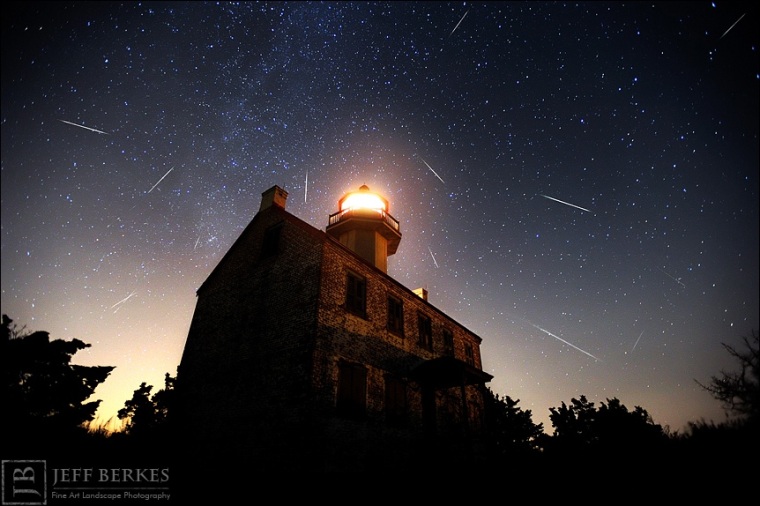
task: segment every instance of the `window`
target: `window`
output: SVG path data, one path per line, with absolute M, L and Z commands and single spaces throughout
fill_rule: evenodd
M 347 282 L 345 306 L 348 311 L 359 316 L 366 317 L 366 280 L 362 277 L 350 272 L 347 275 Z
M 468 344 L 465 347 L 465 354 L 466 362 L 470 365 L 475 365 L 474 354 L 472 345 Z
M 389 425 L 396 426 L 402 426 L 406 423 L 407 417 L 407 407 L 406 386 L 403 380 L 397 377 L 390 375 L 386 375 L 385 380 L 385 408 L 386 420 Z
M 365 414 L 366 406 L 366 391 L 367 375 L 366 368 L 358 364 L 339 363 L 339 372 L 336 407 L 339 414 L 351 418 L 360 418 Z
M 444 355 L 450 356 L 454 356 L 454 341 L 453 334 L 450 329 L 443 329 L 443 351 Z
M 393 296 L 388 296 L 388 317 L 387 326 L 388 330 L 396 334 L 403 336 L 404 331 L 403 326 L 403 301 Z
M 423 314 L 418 314 L 418 331 L 419 335 L 418 339 L 418 343 L 421 347 L 432 350 L 433 345 L 432 338 L 432 323 L 431 319 L 427 316 Z
M 261 258 L 266 258 L 277 255 L 279 252 L 279 245 L 281 233 L 283 227 L 282 223 L 280 223 L 270 227 L 265 231 L 261 251 Z

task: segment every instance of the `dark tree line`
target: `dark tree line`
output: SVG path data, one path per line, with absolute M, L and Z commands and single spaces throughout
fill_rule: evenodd
M 616 397 L 596 405 L 583 396 L 549 410 L 554 434 L 547 435 L 542 424 L 534 424 L 531 410 L 521 410 L 519 401 L 507 396 L 501 397 L 486 388 L 486 451 L 489 464 L 495 469 L 507 468 L 518 462 L 527 467 L 563 463 L 571 454 L 576 461 L 581 456 L 610 464 L 626 459 L 632 462 L 640 458 L 679 464 L 704 461 L 706 457 L 728 460 L 744 455 L 755 460 L 758 455 L 758 413 L 760 409 L 760 370 L 757 332 L 743 339 L 745 351 L 724 344 L 725 349 L 739 363 L 739 371 L 724 371 L 713 377 L 708 385 L 699 384 L 722 404 L 732 419 L 721 424 L 693 422 L 687 434 L 670 434 L 653 420 L 646 410 L 636 405 L 631 411 Z M 91 346 L 77 339 L 71 341 L 51 340 L 47 332 L 32 332 L 17 328 L 11 319 L 3 314 L 0 356 L 3 364 L 3 407 L 2 445 L 9 449 L 20 449 L 18 442 L 24 440 L 23 450 L 29 452 L 28 439 L 44 440 L 49 451 L 51 442 L 86 437 L 112 440 L 124 447 L 154 448 L 169 444 L 172 438 L 172 414 L 176 401 L 176 378 L 166 373 L 163 387 L 154 393 L 152 386 L 142 382 L 117 415 L 124 423 L 121 432 L 109 435 L 87 429 L 101 401 L 89 400 L 97 386 L 105 381 L 114 368 L 109 366 L 81 366 L 70 363 L 74 353 Z
M 501 398 L 488 389 L 487 404 L 490 463 L 497 466 L 511 467 L 516 459 L 523 465 L 534 465 L 560 461 L 571 454 L 576 460 L 581 456 L 590 461 L 598 462 L 601 458 L 607 461 L 620 455 L 632 456 L 665 452 L 670 437 L 660 425 L 654 423 L 647 411 L 638 406 L 631 411 L 617 398 L 608 399 L 597 407 L 584 396 L 572 399 L 570 404 L 550 409 L 550 418 L 554 431 L 551 436 L 544 432 L 543 424 L 533 424 L 531 411 L 518 408 L 518 402 L 509 397 Z

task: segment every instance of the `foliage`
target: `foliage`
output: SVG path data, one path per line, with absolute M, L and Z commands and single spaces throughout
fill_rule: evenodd
M 633 462 L 645 455 L 660 466 L 676 464 L 682 468 L 696 470 L 704 461 L 731 462 L 758 455 L 757 425 L 759 400 L 758 334 L 753 331 L 751 337 L 745 337 L 746 353 L 724 344 L 724 348 L 741 364 L 739 372 L 723 372 L 707 386 L 701 385 L 740 418 L 724 424 L 690 423 L 690 434 L 670 436 L 638 405 L 631 411 L 617 398 L 607 399 L 597 407 L 583 395 L 549 411 L 554 435 L 545 435 L 543 424 L 533 424 L 531 411 L 520 409 L 518 400 L 497 395 L 489 388 L 485 389 L 486 443 L 487 456 L 492 469 L 503 470 L 508 466 L 521 467 L 529 473 L 539 469 L 535 464 L 545 464 L 547 470 L 570 459 L 578 463 L 588 456 L 602 466 L 619 465 L 625 460 Z M 4 391 L 3 444 L 27 452 L 28 445 L 15 443 L 24 436 L 43 434 L 46 444 L 66 431 L 69 448 L 88 448 L 106 455 L 128 452 L 138 455 L 146 449 L 154 450 L 172 439 L 172 418 L 176 413 L 176 378 L 166 372 L 163 388 L 153 393 L 153 386 L 142 382 L 117 415 L 125 422 L 123 431 L 114 438 L 104 430 L 90 427 L 88 440 L 81 439 L 84 425 L 92 421 L 100 401 L 88 401 L 98 385 L 106 379 L 114 367 L 89 367 L 72 364 L 72 356 L 91 345 L 76 339 L 69 341 L 51 340 L 47 331 L 30 332 L 18 328 L 9 317 L 3 314 L 0 356 L 3 364 Z
M 616 398 L 607 399 L 607 403 L 601 403 L 598 409 L 583 395 L 579 399 L 573 398 L 570 407 L 564 403 L 558 408 L 550 408 L 550 419 L 555 430 L 552 437 L 544 439 L 544 449 L 555 452 L 580 452 L 584 454 L 590 454 L 602 452 L 607 453 L 640 452 L 664 445 L 669 438 L 661 426 L 654 423 L 647 411 L 637 406 L 632 412 Z
M 596 437 L 593 430 L 593 422 L 596 411 L 594 407 L 594 403 L 587 401 L 586 397 L 582 395 L 579 399 L 571 398 L 571 406 L 567 406 L 563 401 L 559 408 L 550 408 L 550 419 L 554 428 L 554 439 L 563 442 L 567 445 L 571 445 L 589 444 L 596 440 Z
M 151 397 L 152 385 L 148 385 L 144 382 L 135 390 L 131 399 L 125 402 L 125 406 L 116 414 L 119 418 L 126 421 L 124 428 L 125 435 L 152 436 L 167 427 L 175 402 L 175 388 L 176 378 L 166 373 L 164 388 L 158 391 Z
M 712 376 L 710 384 L 706 386 L 697 381 L 697 383 L 710 393 L 714 398 L 722 402 L 726 411 L 746 420 L 756 424 L 760 418 L 760 340 L 757 332 L 753 330 L 750 337 L 743 337 L 743 342 L 748 351 L 742 352 L 727 344 L 721 343 L 725 350 L 739 362 L 740 370 L 736 372 L 721 371 L 720 376 Z
M 538 451 L 538 441 L 543 433 L 543 424 L 537 424 L 533 423 L 531 410 L 523 410 L 518 407 L 520 400 L 513 400 L 510 396 L 501 397 L 488 387 L 485 391 L 485 404 L 488 451 L 490 458 L 495 459 L 496 464 L 504 464 L 508 459 L 519 458 L 524 459 L 535 455 Z
M 23 328 L 19 329 L 7 315 L 3 315 L 0 341 L 4 381 L 4 407 L 13 426 L 17 428 L 32 426 L 54 429 L 68 429 L 82 426 L 94 418 L 100 400 L 86 402 L 92 395 L 94 391 L 109 375 L 115 367 L 109 366 L 83 366 L 70 363 L 74 354 L 90 346 L 77 338 L 70 341 L 50 340 L 49 333 L 44 331 L 28 332 Z

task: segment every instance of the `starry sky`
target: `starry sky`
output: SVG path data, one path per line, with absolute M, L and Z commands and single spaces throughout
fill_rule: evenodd
M 110 421 L 143 381 L 162 388 L 164 374 L 177 372 L 196 301 L 197 289 L 257 212 L 263 192 L 275 184 L 288 191 L 287 210 L 322 231 L 343 194 L 364 184 L 386 196 L 403 235 L 397 254 L 389 258 L 388 273 L 410 289 L 427 288 L 430 302 L 480 336 L 483 368 L 494 376 L 490 388 L 513 399 L 550 433 L 549 409 L 583 395 L 596 405 L 615 397 L 631 410 L 641 405 L 657 423 L 681 433 L 690 421 L 723 421 L 723 407 L 697 384 L 738 365 L 721 344 L 742 347 L 742 338 L 758 328 L 758 11 L 738 2 L 272 2 L 250 3 L 160 2 L 7 2 L 2 5 L 2 312 L 27 329 L 49 331 L 52 339 L 80 339 L 93 346 L 75 355 L 75 363 L 117 367 L 97 391 L 100 422 Z

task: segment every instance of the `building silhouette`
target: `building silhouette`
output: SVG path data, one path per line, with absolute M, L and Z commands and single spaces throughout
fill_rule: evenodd
M 409 290 L 387 274 L 387 258 L 396 252 L 402 237 L 399 223 L 389 212 L 389 202 L 365 186 L 343 196 L 323 232 L 286 211 L 287 192 L 276 185 L 263 193 L 258 213 L 197 291 L 197 303 L 178 373 L 179 420 L 186 453 L 200 462 L 241 460 L 254 471 L 362 471 L 387 468 L 410 469 L 478 458 L 484 423 L 484 391 L 492 376 L 482 371 L 479 337 L 429 303 L 427 290 Z

